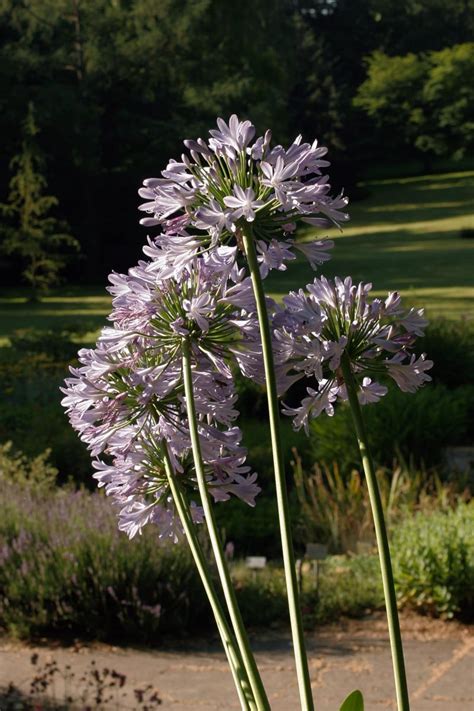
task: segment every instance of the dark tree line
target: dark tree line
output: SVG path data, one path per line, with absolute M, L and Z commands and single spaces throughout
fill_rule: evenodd
M 157 174 L 170 156 L 180 156 L 182 138 L 205 134 L 217 115 L 226 117 L 233 112 L 251 118 L 260 131 L 271 125 L 276 138 L 285 142 L 301 131 L 309 140 L 316 136 L 329 147 L 337 183 L 349 185 L 357 169 L 373 160 L 390 159 L 390 152 L 419 150 L 403 133 L 404 113 L 400 114 L 399 140 L 393 140 L 393 123 L 387 126 L 371 98 L 368 76 L 379 91 L 373 66 L 375 56 L 423 55 L 473 41 L 474 0 L 229 0 L 0 0 L 0 127 L 2 136 L 0 202 L 8 202 L 11 159 L 22 150 L 22 132 L 29 105 L 34 107 L 38 147 L 43 157 L 48 193 L 58 198 L 57 217 L 67 222 L 85 257 L 70 273 L 70 278 L 93 281 L 112 268 L 123 269 L 138 257 L 145 232 L 137 225 L 136 190 L 143 177 Z M 0 259 L 3 281 L 12 277 L 5 253 Z M 467 145 L 469 130 L 451 133 Z M 463 108 L 454 120 L 470 123 Z M 431 143 L 440 152 L 439 132 Z M 363 86 L 363 98 L 353 101 Z

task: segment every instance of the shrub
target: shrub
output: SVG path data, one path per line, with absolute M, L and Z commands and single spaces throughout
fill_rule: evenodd
M 50 449 L 46 450 L 32 459 L 28 459 L 22 452 L 14 452 L 11 441 L 0 446 L 0 482 L 2 485 L 9 482 L 21 486 L 30 486 L 50 488 L 54 485 L 58 472 L 48 461 L 50 454 Z
M 88 482 L 90 478 L 90 456 L 69 425 L 60 404 L 61 396 L 60 388 L 68 371 L 68 366 L 77 353 L 77 344 L 71 340 L 77 336 L 76 325 L 56 331 L 43 331 L 27 330 L 16 333 L 11 340 L 12 346 L 0 348 L 0 398 L 4 398 L 8 405 L 0 410 L 0 440 L 11 440 L 14 446 L 20 448 L 30 457 L 36 456 L 47 448 L 51 450 L 51 462 L 59 471 L 62 482 L 73 475 L 77 482 Z
M 315 464 L 310 475 L 303 471 L 301 460 L 295 451 L 294 474 L 297 494 L 301 509 L 300 518 L 301 535 L 308 541 L 321 542 L 329 545 L 331 552 L 344 552 L 355 549 L 356 542 L 372 536 L 372 517 L 366 487 L 358 471 L 353 470 L 346 481 L 342 476 L 336 463 L 332 467 Z
M 451 388 L 455 388 L 465 385 L 474 385 L 474 323 L 463 318 L 458 321 L 450 321 L 442 319 L 437 319 L 430 323 L 423 338 L 419 339 L 417 343 L 420 350 L 426 352 L 433 361 L 434 365 L 430 373 L 435 383 L 442 383 Z
M 383 607 L 383 592 L 378 557 L 374 555 L 361 555 L 356 557 L 338 556 L 331 557 L 323 563 L 319 590 L 316 591 L 316 603 L 314 607 L 314 622 L 319 623 L 331 622 L 338 619 L 343 615 L 350 617 L 359 617 L 368 612 Z M 310 600 L 314 593 L 309 592 L 302 597 L 304 601 Z M 307 624 L 312 619 L 308 615 Z
M 0 625 L 9 632 L 23 637 L 39 635 L 65 635 L 113 641 L 157 642 L 165 634 L 190 634 L 213 629 L 212 618 L 201 584 L 185 543 L 174 545 L 160 543 L 152 526 L 137 540 L 130 541 L 117 530 L 115 513 L 108 501 L 100 494 L 66 488 L 47 491 L 29 486 L 19 487 L 3 480 L 0 495 L 2 514 L 0 523 Z M 319 592 L 314 590 L 311 580 L 305 585 L 304 602 L 307 624 L 332 619 L 342 614 L 356 614 L 374 604 L 378 580 L 363 581 L 369 570 L 357 559 L 341 559 L 324 565 Z M 237 564 L 231 569 L 244 619 L 250 624 L 265 625 L 289 622 L 283 569 L 271 565 L 256 576 L 242 564 Z
M 9 632 L 24 637 L 39 635 L 64 635 L 114 641 L 157 642 L 166 634 L 191 634 L 214 629 L 209 607 L 186 544 L 161 544 L 151 526 L 139 540 L 130 541 L 117 530 L 115 512 L 103 495 L 68 489 L 50 490 L 15 485 L 3 480 L 0 495 L 0 625 Z M 400 605 L 413 607 L 425 613 L 447 616 L 465 614 L 473 600 L 474 568 L 474 507 L 462 504 L 454 512 L 425 514 L 404 518 L 393 534 L 394 565 Z M 308 573 L 304 575 L 302 602 L 306 626 L 331 621 L 343 615 L 356 616 L 384 605 L 377 555 L 359 556 L 331 556 L 320 565 L 319 587 L 315 587 L 313 577 Z M 268 625 L 289 623 L 283 570 L 274 563 L 256 574 L 237 562 L 231 567 L 243 616 L 249 624 Z
M 258 474 L 258 482 L 262 489 L 257 499 L 256 509 L 249 508 L 238 501 L 228 501 L 224 507 L 216 507 L 216 516 L 219 526 L 223 529 L 226 539 L 235 542 L 238 556 L 249 555 L 264 555 L 268 557 L 277 557 L 281 555 L 281 545 L 276 502 L 273 468 L 272 452 L 267 421 L 248 418 L 240 418 L 239 423 L 243 432 L 243 443 L 249 450 L 248 463 Z M 307 450 L 307 439 L 303 432 L 294 433 L 289 420 L 283 420 L 281 430 L 284 461 L 290 483 L 292 447 L 296 444 L 303 455 Z M 296 497 L 290 501 L 292 512 L 296 519 L 298 513 Z
M 374 406 L 365 406 L 363 412 L 367 427 L 369 442 L 373 456 L 377 464 L 390 467 L 394 459 L 402 457 L 418 466 L 422 463 L 428 467 L 440 465 L 443 460 L 443 449 L 448 446 L 468 443 L 467 435 L 473 389 L 468 387 L 451 391 L 443 385 L 429 386 L 409 397 L 394 388 Z M 315 461 L 337 461 L 343 472 L 359 467 L 360 457 L 349 408 L 343 404 L 337 410 L 333 417 L 322 415 L 313 421 L 311 429 L 312 456 Z
M 267 626 L 281 622 L 286 622 L 288 614 L 288 607 L 285 584 L 284 572 L 282 568 L 271 564 L 259 571 L 251 571 L 241 561 L 232 566 L 232 576 L 237 593 L 239 605 L 244 619 L 248 621 L 249 625 Z
M 281 556 L 281 545 L 278 524 L 278 516 L 275 497 L 272 492 L 269 496 L 266 488 L 257 498 L 257 504 L 256 508 L 247 507 L 237 500 L 226 502 L 225 506 L 216 507 L 216 519 L 224 540 L 232 542 L 235 546 L 236 555 L 240 557 L 247 555 L 262 555 L 271 558 Z
M 372 514 L 368 490 L 364 477 L 355 468 L 344 478 L 335 462 L 332 466 L 315 464 L 310 474 L 304 471 L 300 457 L 296 451 L 293 466 L 297 494 L 300 506 L 300 530 L 306 541 L 318 541 L 328 544 L 332 552 L 355 552 L 357 541 L 374 541 Z M 376 473 L 386 520 L 389 525 L 412 514 L 415 510 L 433 510 L 454 507 L 462 490 L 463 480 L 459 479 L 450 483 L 443 482 L 437 474 L 420 470 L 414 470 L 403 465 L 396 465 L 393 469 L 379 468 Z M 461 493 L 466 498 L 470 497 L 469 488 Z
M 49 362 L 58 364 L 70 362 L 76 359 L 77 351 L 77 344 L 72 341 L 74 331 L 67 328 L 63 328 L 58 330 L 47 330 L 25 329 L 16 331 L 10 338 L 11 349 L 15 354 L 23 356 L 37 354 L 41 354 L 45 356 Z
M 383 592 L 377 556 L 369 555 L 357 557 L 333 556 L 321 563 L 318 587 L 311 573 L 306 573 L 303 577 L 302 595 L 301 599 L 305 626 L 310 627 L 316 624 L 337 620 L 343 615 L 351 617 L 358 617 L 366 612 L 383 606 Z M 271 565 L 255 574 L 240 563 L 233 567 L 232 573 L 238 590 L 239 604 L 242 608 L 243 616 L 265 625 L 288 622 L 288 612 L 283 569 Z
M 50 460 L 59 471 L 60 482 L 72 477 L 77 482 L 91 483 L 91 467 L 90 456 L 85 447 L 69 425 L 60 403 L 61 395 L 59 388 L 66 373 L 65 369 L 59 374 L 44 372 L 36 361 L 31 361 L 28 376 L 16 378 L 10 386 L 0 381 L 0 398 L 4 395 L 8 405 L 0 410 L 0 441 L 11 440 L 14 447 L 21 448 L 27 456 L 34 457 L 47 448 L 51 450 Z
M 392 538 L 392 548 L 395 578 L 397 583 L 398 598 L 400 606 L 409 606 L 421 612 L 447 618 L 457 615 L 472 615 L 474 600 L 474 503 L 460 504 L 456 510 L 452 511 L 425 513 L 420 512 L 411 518 L 407 518 L 395 528 Z

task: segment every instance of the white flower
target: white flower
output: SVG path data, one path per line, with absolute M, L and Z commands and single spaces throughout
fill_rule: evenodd
M 255 199 L 255 194 L 253 188 L 246 188 L 245 190 L 238 185 L 233 186 L 234 196 L 228 196 L 224 197 L 224 202 L 226 206 L 233 208 L 232 217 L 234 221 L 243 216 L 247 222 L 253 222 L 255 219 L 255 210 L 263 205 L 264 201 Z
M 387 394 L 388 390 L 387 387 L 376 382 L 372 382 L 371 378 L 364 377 L 362 381 L 358 395 L 359 402 L 364 405 L 370 403 L 378 402 L 380 398 Z
M 409 363 L 402 363 L 399 356 L 395 356 L 392 360 L 386 362 L 388 373 L 395 381 L 402 391 L 413 393 L 425 382 L 433 380 L 425 371 L 431 369 L 433 365 L 433 361 L 427 360 L 425 354 L 422 354 L 417 360 L 415 354 L 412 354 Z
M 204 334 L 209 328 L 209 323 L 206 317 L 212 314 L 215 308 L 215 303 L 211 296 L 207 293 L 198 296 L 194 296 L 190 299 L 183 299 L 183 307 L 186 313 L 187 318 L 195 321 Z

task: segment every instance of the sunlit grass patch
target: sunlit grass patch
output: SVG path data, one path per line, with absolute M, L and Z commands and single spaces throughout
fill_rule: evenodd
M 374 283 L 374 293 L 380 295 L 389 290 L 400 290 L 409 304 L 426 306 L 429 315 L 456 318 L 463 316 L 472 318 L 474 314 L 474 240 L 461 238 L 462 230 L 474 229 L 474 170 L 441 174 L 362 182 L 370 194 L 367 198 L 350 205 L 351 220 L 342 232 L 332 228 L 327 234 L 337 242 L 331 261 L 325 265 L 323 271 L 328 277 L 352 275 L 354 279 Z M 23 290 L 14 290 L 0 295 L 0 346 L 8 343 L 9 336 L 17 329 L 60 329 L 72 323 L 87 321 L 87 341 L 92 341 L 100 328 L 105 324 L 111 301 L 104 287 L 66 287 L 47 297 L 40 304 L 30 304 Z M 286 272 L 271 273 L 267 288 L 279 300 L 286 292 L 304 285 L 314 279 L 314 273 L 304 260 L 299 259 L 290 264 Z M 312 239 L 316 234 L 309 229 L 301 239 Z
M 370 189 L 369 197 L 350 206 L 351 220 L 341 233 L 334 229 L 328 235 L 337 242 L 331 261 L 324 266 L 324 274 L 330 277 L 352 275 L 354 279 L 374 283 L 374 294 L 381 295 L 390 290 L 400 290 L 408 304 L 425 306 L 430 317 L 441 316 L 453 318 L 474 316 L 474 240 L 462 239 L 461 231 L 474 226 L 474 171 L 368 182 L 363 184 Z M 307 283 L 314 278 L 314 273 L 302 259 L 290 264 L 287 272 L 271 275 L 269 285 L 276 299 L 280 298 L 288 290 Z M 304 240 L 314 238 L 314 232 L 309 230 L 304 236 Z

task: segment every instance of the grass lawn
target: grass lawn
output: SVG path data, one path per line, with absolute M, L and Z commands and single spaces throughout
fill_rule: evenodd
M 336 241 L 332 259 L 324 267 L 325 276 L 351 276 L 355 279 L 374 283 L 374 294 L 380 295 L 389 290 L 399 290 L 409 304 L 425 306 L 429 316 L 443 316 L 449 318 L 474 317 L 474 239 L 460 238 L 461 229 L 474 229 L 474 171 L 461 172 L 397 179 L 373 181 L 361 184 L 369 193 L 368 197 L 350 206 L 351 220 L 341 233 L 330 234 Z M 269 287 L 276 297 L 297 286 L 312 280 L 314 273 L 303 260 L 291 264 L 287 272 L 271 275 Z
M 341 234 L 330 234 L 336 241 L 333 258 L 323 269 L 327 276 L 351 274 L 355 280 L 371 281 L 374 285 L 374 294 L 379 295 L 389 290 L 400 290 L 408 303 L 425 306 L 429 316 L 443 316 L 449 318 L 474 315 L 474 239 L 460 238 L 461 229 L 474 229 L 474 170 L 415 177 L 368 181 L 361 184 L 368 197 L 350 206 L 351 221 Z M 39 304 L 29 304 L 21 292 L 5 291 L 0 295 L 0 345 L 8 342 L 8 336 L 17 329 L 34 328 L 42 329 L 59 328 L 80 322 L 85 333 L 84 340 L 93 340 L 95 332 L 103 323 L 111 306 L 104 287 L 82 287 L 63 288 Z M 276 298 L 312 280 L 314 273 L 302 259 L 290 264 L 286 272 L 272 273 L 268 281 L 268 289 Z

